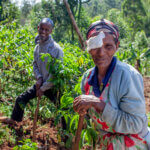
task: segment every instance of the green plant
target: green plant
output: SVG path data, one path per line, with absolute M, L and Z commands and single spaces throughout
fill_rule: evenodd
M 148 125 L 150 128 L 150 113 L 147 114 L 148 120 Z
M 73 101 L 76 96 L 81 95 L 80 83 L 81 83 L 83 73 L 90 68 L 94 66 L 91 56 L 85 51 L 82 51 L 79 47 L 77 43 L 73 45 L 66 42 L 60 44 L 64 52 L 64 56 L 63 60 L 57 60 L 53 58 L 49 55 L 45 54 L 41 56 L 43 60 L 48 57 L 47 69 L 49 69 L 49 72 L 53 74 L 51 81 L 54 85 L 54 89 L 57 93 L 57 104 L 56 106 L 44 97 L 41 100 L 39 112 L 39 120 L 38 124 L 39 126 L 49 120 L 49 118 L 54 118 L 54 123 L 58 130 L 58 141 L 66 147 L 70 149 L 77 127 L 79 118 L 78 114 L 74 112 L 73 107 Z M 19 25 L 15 21 L 10 24 L 6 24 L 5 26 L 0 26 L 0 74 L 0 111 L 3 115 L 10 116 L 12 111 L 13 106 L 15 102 L 15 98 L 21 93 L 25 91 L 28 87 L 34 84 L 34 80 L 32 67 L 33 55 L 33 50 L 35 46 L 34 41 L 35 34 L 33 30 L 29 27 L 25 26 L 23 27 Z M 144 31 L 137 33 L 134 41 L 130 41 L 131 38 L 128 32 L 122 35 L 120 41 L 120 50 L 116 54 L 117 58 L 134 66 L 137 59 L 140 59 L 141 64 L 140 69 L 141 73 L 147 75 L 150 73 L 149 58 L 150 54 L 149 45 L 147 45 L 149 38 L 146 37 Z M 85 145 L 90 145 L 94 150 L 97 139 L 97 134 L 92 123 L 89 119 L 85 119 L 84 123 L 86 127 L 82 130 L 80 148 Z M 16 141 L 15 132 L 7 127 L 1 127 L 0 132 L 0 144 L 6 143 L 6 141 L 10 144 L 14 144 Z M 29 116 L 33 118 L 37 100 L 30 101 L 30 105 L 26 107 L 25 114 L 25 118 Z M 32 142 L 27 140 L 22 142 L 17 148 L 23 149 L 23 147 L 33 149 L 34 145 Z M 127 23 L 122 20 L 124 18 L 117 20 L 120 26 L 122 31 L 126 31 L 126 28 L 124 29 Z M 67 125 L 64 131 L 60 126 L 61 118 L 64 117 Z M 119 11 L 111 10 L 108 16 L 115 19 L 115 14 L 120 12 Z M 63 137 L 72 137 L 63 142 Z M 148 117 L 150 121 L 150 116 L 148 113 Z M 121 15 L 118 16 L 121 18 Z M 37 148 L 35 145 L 35 149 Z
M 6 141 L 11 144 L 14 144 L 15 142 L 15 137 L 16 139 L 15 135 L 14 130 L 9 129 L 8 126 L 2 126 L 2 124 L 0 124 L 1 128 L 0 129 L 0 145 L 1 145 Z
M 31 141 L 31 139 L 25 139 L 21 141 L 18 141 L 23 145 L 18 145 L 13 148 L 13 150 L 37 150 L 37 148 L 38 150 L 37 143 Z
M 71 137 L 75 136 L 75 133 L 77 128 L 79 117 L 73 110 L 73 101 L 75 97 L 81 94 L 80 84 L 81 82 L 81 78 L 84 72 L 88 69 L 92 67 L 93 65 L 92 58 L 91 60 L 90 55 L 86 52 L 81 51 L 78 47 L 71 45 L 67 44 L 64 44 L 64 54 L 63 61 L 61 60 L 56 59 L 52 58 L 49 54 L 43 54 L 41 57 L 44 62 L 45 57 L 48 57 L 48 61 L 47 68 L 49 71 L 53 76 L 53 78 L 49 80 L 54 84 L 54 87 L 58 94 L 57 100 L 60 101 L 60 105 L 57 108 L 55 120 L 55 125 L 57 125 L 60 121 L 62 117 L 64 117 L 67 125 L 66 130 L 64 131 L 60 129 L 60 130 L 59 134 Z M 84 130 L 84 135 L 81 140 L 84 141 L 84 142 L 80 144 L 83 146 L 86 141 L 87 144 L 91 144 L 91 138 L 92 140 L 95 145 L 96 138 L 93 133 L 94 133 L 94 129 L 90 127 Z M 68 139 L 65 144 L 67 148 L 72 148 L 70 147 L 72 144 L 72 140 Z M 88 140 L 87 136 L 88 137 L 89 135 L 90 139 Z

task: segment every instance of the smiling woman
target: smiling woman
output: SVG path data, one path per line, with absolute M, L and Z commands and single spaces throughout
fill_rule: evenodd
M 101 48 L 99 48 L 91 49 L 89 52 L 91 55 L 96 66 L 99 66 L 99 71 L 100 69 L 102 73 L 103 71 L 104 76 L 106 74 L 105 69 L 106 71 L 109 66 L 112 60 L 113 56 L 118 48 L 119 44 L 120 43 L 115 44 L 113 36 L 107 33 L 105 33 L 105 38 L 101 40 L 103 40 L 103 44 L 102 44 Z
M 103 19 L 96 22 L 91 25 L 87 33 L 87 40 L 88 46 L 87 48 L 95 64 L 94 68 L 87 70 L 83 76 L 81 87 L 83 95 L 76 97 L 73 104 L 74 110 L 82 116 L 88 113 L 88 114 L 93 121 L 97 130 L 99 138 L 99 142 L 102 150 L 112 150 L 121 149 L 132 150 L 139 149 L 148 150 L 150 147 L 150 132 L 148 131 L 148 127 L 147 118 L 145 110 L 145 102 L 143 90 L 143 81 L 142 77 L 139 72 L 129 65 L 121 62 L 117 59 L 114 55 L 117 50 L 119 46 L 119 32 L 117 26 L 107 20 Z M 100 43 L 93 44 L 95 41 Z

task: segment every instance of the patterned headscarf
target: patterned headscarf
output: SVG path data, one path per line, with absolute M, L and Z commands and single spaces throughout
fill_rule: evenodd
M 90 26 L 86 35 L 87 39 L 88 39 L 93 36 L 98 34 L 98 33 L 102 31 L 105 32 L 106 32 L 113 35 L 114 38 L 116 43 L 118 42 L 119 36 L 119 31 L 117 26 L 113 23 L 105 19 L 101 19 L 100 21 L 97 21 L 91 24 L 91 26 Z

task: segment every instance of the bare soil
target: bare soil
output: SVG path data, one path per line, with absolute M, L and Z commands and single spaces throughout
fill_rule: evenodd
M 42 121 L 39 127 L 37 123 L 36 137 L 36 141 L 34 142 L 38 143 L 38 149 L 41 150 L 67 150 L 67 149 L 63 147 L 63 146 L 59 144 L 57 136 L 57 129 L 54 125 L 54 120 L 52 119 L 45 121 L 48 122 L 42 125 L 44 126 L 41 126 Z M 18 141 L 15 145 L 20 145 L 22 144 L 18 142 L 22 140 L 23 139 L 32 139 L 33 122 L 34 121 L 29 118 L 19 123 L 16 124 L 18 125 L 12 125 L 8 126 L 12 129 L 16 129 L 15 130 L 17 138 L 17 142 Z M 9 143 L 4 143 L 4 144 L 0 146 L 0 150 L 12 150 L 14 146 Z
M 57 127 L 54 126 L 54 119 L 50 119 L 43 123 L 43 126 L 37 126 L 37 131 L 36 140 L 37 144 L 38 142 L 39 150 L 68 150 L 65 148 L 61 145 L 60 144 L 58 140 L 59 139 L 57 136 Z M 27 120 L 22 121 L 22 122 L 17 124 L 17 126 L 12 126 L 11 124 L 10 128 L 15 129 L 16 133 L 17 139 L 18 142 L 14 145 L 12 145 L 9 143 L 4 143 L 4 144 L 0 146 L 0 150 L 12 150 L 14 146 L 20 144 L 19 141 L 23 139 L 29 138 L 32 139 L 32 135 L 33 119 L 32 121 L 29 117 Z M 147 113 L 150 112 L 150 77 L 144 77 L 144 91 L 146 102 L 146 111 Z M 90 147 L 87 147 L 83 149 L 90 149 Z
M 146 103 L 146 111 L 147 113 L 150 112 L 150 77 L 146 77 L 142 78 L 144 79 L 144 92 Z

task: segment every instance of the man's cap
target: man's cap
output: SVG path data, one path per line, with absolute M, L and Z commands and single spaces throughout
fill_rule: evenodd
M 44 18 L 40 21 L 40 25 L 42 23 L 47 23 L 51 25 L 53 28 L 54 26 L 54 25 L 53 21 L 49 18 Z

